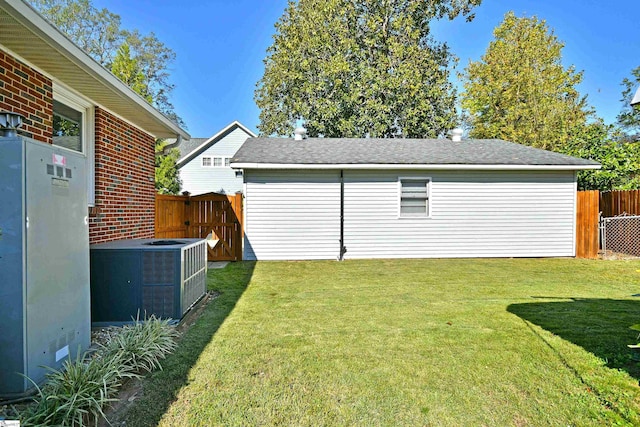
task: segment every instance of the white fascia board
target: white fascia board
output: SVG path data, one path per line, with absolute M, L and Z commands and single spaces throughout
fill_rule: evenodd
M 234 127 L 238 127 L 242 130 L 249 135 L 249 137 L 255 138 L 258 136 L 243 125 L 239 121 L 234 121 L 228 125 L 187 154 L 177 161 L 176 164 L 179 167 L 186 163 L 186 159 L 190 158 L 192 155 L 213 142 L 217 142 L 225 133 L 229 131 Z
M 459 164 L 287 164 L 265 163 L 231 163 L 230 167 L 234 169 L 357 169 L 380 170 L 391 170 L 395 169 L 408 170 L 428 169 L 433 170 L 527 170 L 533 171 L 542 170 L 590 170 L 601 169 L 601 165 L 523 165 Z
M 184 138 L 190 138 L 189 134 L 152 106 L 143 98 L 101 65 L 69 39 L 69 38 L 43 18 L 38 12 L 22 0 L 0 0 L 0 6 L 8 12 L 14 18 L 52 47 L 88 74 L 100 81 L 113 91 L 121 94 L 155 117 L 160 122 L 177 135 L 181 135 Z

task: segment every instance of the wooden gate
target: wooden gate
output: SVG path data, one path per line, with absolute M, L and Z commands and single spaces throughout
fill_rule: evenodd
M 176 196 L 156 195 L 156 211 L 155 238 L 205 238 L 211 234 L 211 241 L 212 245 L 208 245 L 208 261 L 235 261 L 242 260 L 243 220 L 242 194 L 227 195 L 214 193 L 209 193 L 204 195 L 192 196 Z

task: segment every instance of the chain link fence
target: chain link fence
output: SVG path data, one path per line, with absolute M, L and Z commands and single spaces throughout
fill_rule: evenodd
M 601 218 L 600 222 L 602 249 L 605 255 L 616 254 L 622 254 L 640 257 L 640 215 L 623 215 L 620 216 Z

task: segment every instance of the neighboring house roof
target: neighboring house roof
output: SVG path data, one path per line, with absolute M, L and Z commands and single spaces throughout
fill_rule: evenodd
M 359 139 L 337 138 L 312 138 L 301 140 L 282 138 L 250 138 L 242 146 L 231 161 L 231 166 L 238 169 L 265 168 L 380 168 L 388 169 L 397 168 L 472 169 L 599 169 L 600 165 L 596 162 L 496 139 L 478 140 L 473 139 L 456 142 L 446 139 Z
M 176 147 L 179 149 L 181 158 L 185 156 L 186 154 L 190 153 L 196 149 L 211 138 L 206 138 L 192 138 L 189 140 L 184 140 Z
M 153 107 L 148 102 L 96 61 L 25 2 L 21 0 L 0 0 L 0 45 L 32 66 L 85 96 L 104 108 L 120 116 L 137 127 L 158 138 L 167 138 L 179 136 L 186 138 L 190 137 L 188 133 Z
M 234 121 L 210 138 L 193 138 L 190 140 L 183 140 L 178 146 L 181 153 L 181 156 L 176 163 L 179 168 L 225 137 L 227 135 L 238 128 L 244 131 L 251 137 L 256 137 L 256 135 L 246 127 L 237 121 Z
M 631 102 L 631 106 L 640 104 L 640 88 L 638 88 Z

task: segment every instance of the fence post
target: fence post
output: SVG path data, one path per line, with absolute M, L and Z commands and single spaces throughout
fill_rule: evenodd
M 238 223 L 238 228 L 236 236 L 236 242 L 238 243 L 236 246 L 236 257 L 240 262 L 243 258 L 244 229 L 243 206 L 243 193 L 236 193 L 234 200 L 234 212 L 236 216 Z
M 597 258 L 599 245 L 599 210 L 600 212 L 599 202 L 600 198 L 597 190 L 591 191 L 578 191 L 576 201 L 576 257 L 581 258 Z

